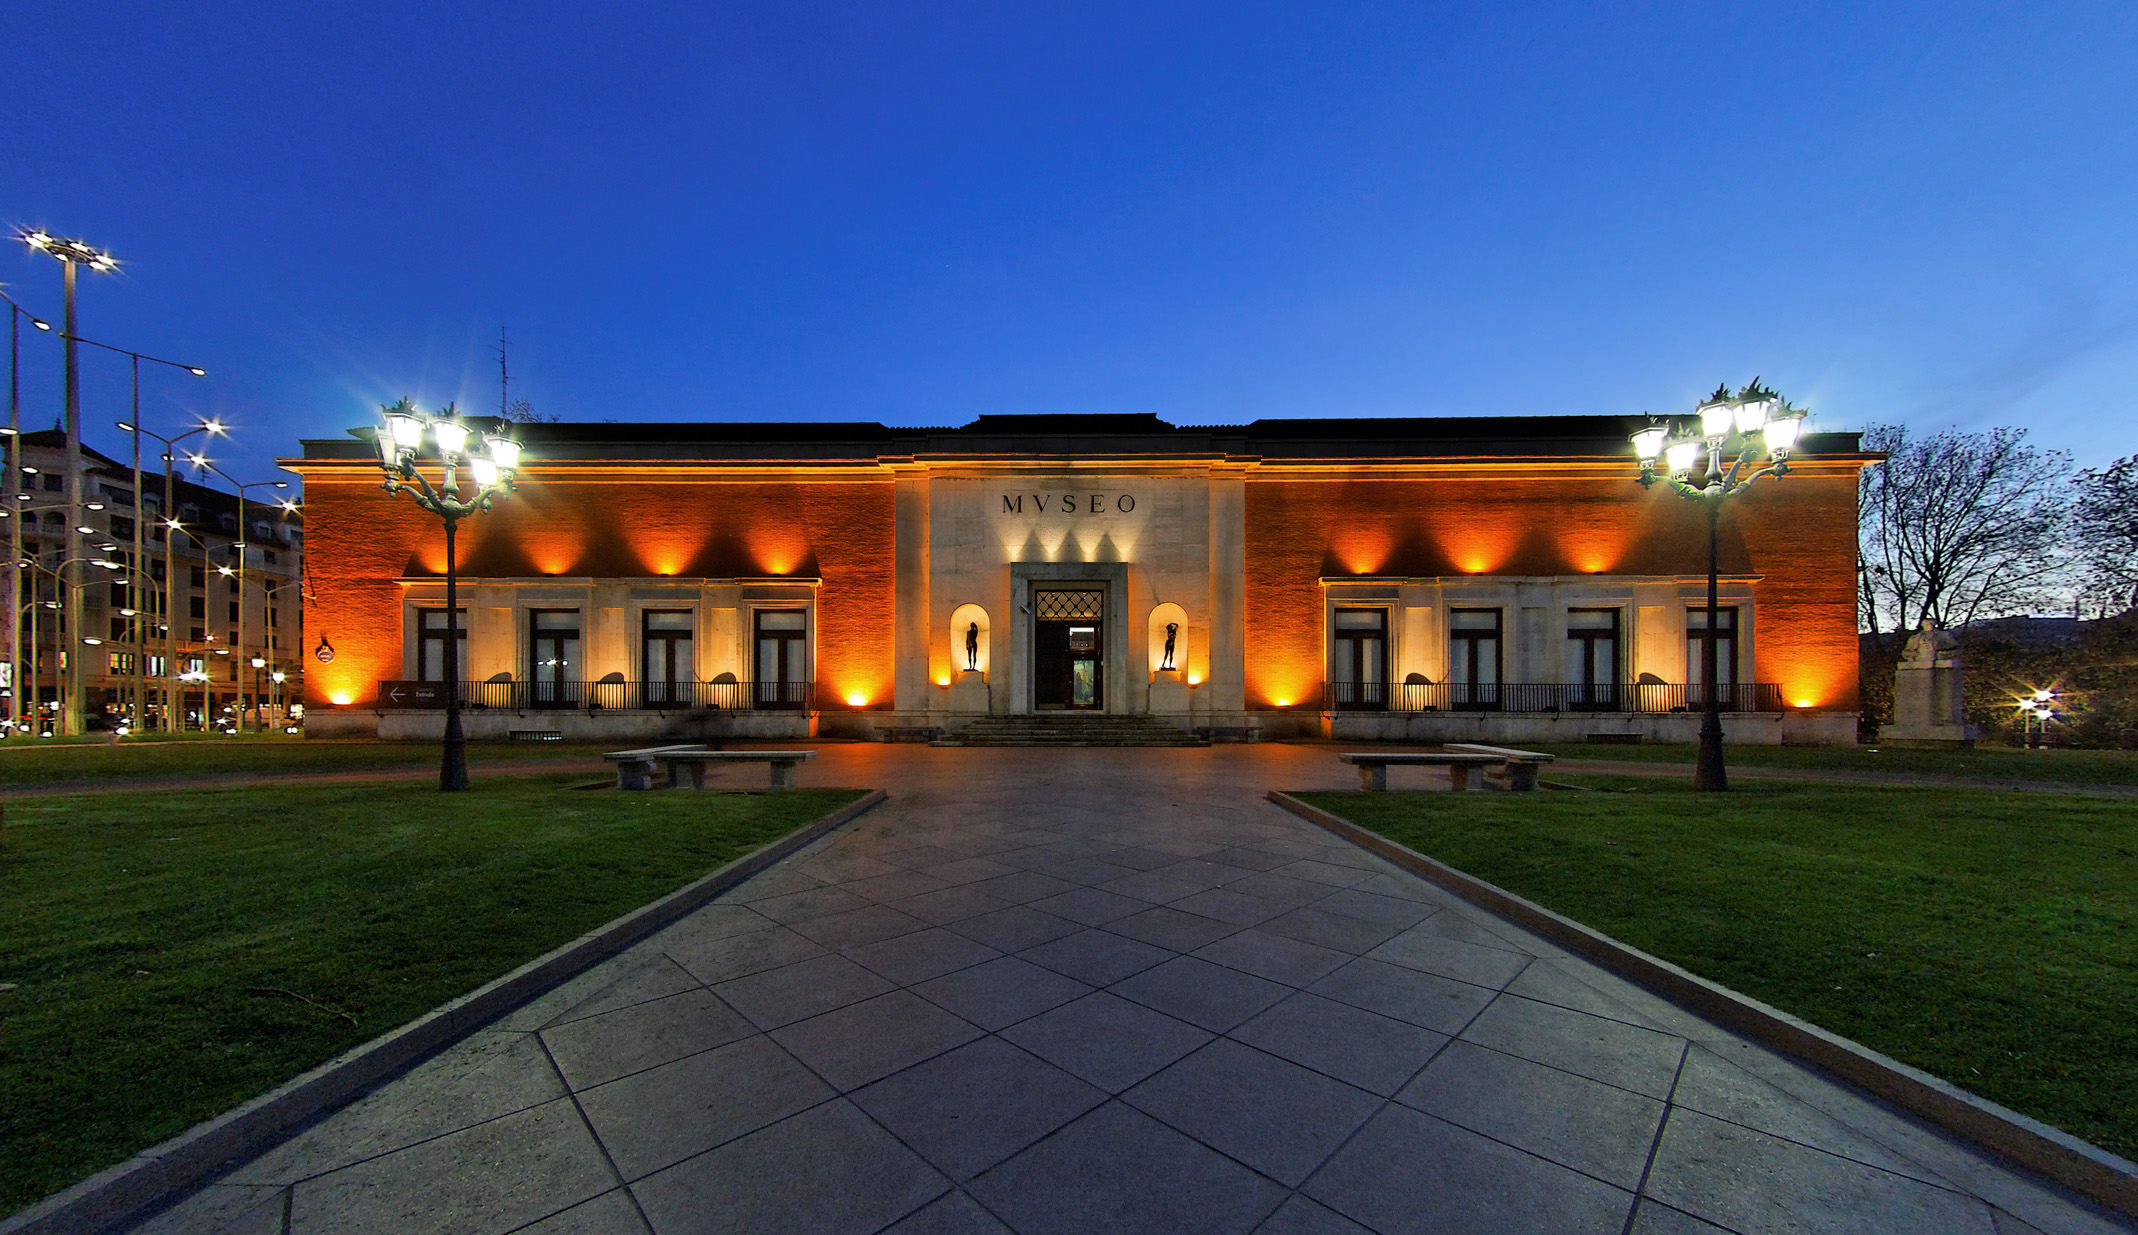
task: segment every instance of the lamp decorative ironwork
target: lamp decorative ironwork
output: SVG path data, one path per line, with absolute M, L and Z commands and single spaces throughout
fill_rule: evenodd
M 1765 477 L 1787 475 L 1806 414 L 1756 378 L 1734 394 L 1723 384 L 1696 408 L 1697 430 L 1652 422 L 1631 436 L 1640 467 L 1639 482 L 1645 489 L 1664 480 L 1680 495 L 1704 503 L 1708 526 L 1708 572 L 1702 661 L 1705 695 L 1694 787 L 1717 792 L 1728 790 L 1721 721 L 1722 693 L 1719 682 L 1719 514 L 1723 501 Z
M 446 555 L 446 649 L 442 662 L 446 717 L 440 780 L 440 791 L 464 791 L 468 786 L 459 696 L 459 610 L 457 602 L 456 530 L 459 520 L 490 509 L 497 499 L 514 492 L 521 444 L 502 431 L 484 435 L 480 454 L 469 449 L 474 432 L 450 403 L 436 416 L 426 417 L 406 398 L 382 408 L 383 425 L 374 432 L 387 493 L 407 493 L 419 506 L 443 519 Z M 418 469 L 419 460 L 436 465 L 441 480 L 435 485 Z M 459 473 L 464 464 L 473 486 L 464 496 Z M 435 449 L 429 460 L 423 459 L 426 433 Z

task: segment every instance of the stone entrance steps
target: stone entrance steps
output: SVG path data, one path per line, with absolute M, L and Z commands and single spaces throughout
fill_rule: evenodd
M 983 717 L 935 744 L 941 746 L 1001 747 L 1204 747 L 1210 743 L 1152 717 L 1139 715 L 1101 715 L 1055 712 L 1026 715 Z

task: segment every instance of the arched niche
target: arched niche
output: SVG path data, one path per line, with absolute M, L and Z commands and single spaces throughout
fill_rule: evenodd
M 1190 675 L 1190 631 L 1186 613 L 1180 604 L 1165 602 L 1154 607 L 1149 618 L 1149 667 L 1155 677 L 1164 674 L 1168 664 L 1166 649 L 1169 636 L 1168 627 L 1173 627 L 1171 667 L 1178 681 L 1186 681 Z
M 984 676 L 988 672 L 990 661 L 990 622 L 986 610 L 978 605 L 969 603 L 958 606 L 951 617 L 949 642 L 953 680 L 960 674 L 976 669 Z

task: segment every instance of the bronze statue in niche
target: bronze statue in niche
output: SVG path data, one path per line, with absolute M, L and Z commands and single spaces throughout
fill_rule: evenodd
M 1179 624 L 1170 622 L 1166 626 L 1166 636 L 1162 656 L 1161 670 L 1175 670 L 1175 653 Z
M 977 657 L 979 641 L 979 628 L 976 620 L 969 624 L 965 637 L 965 649 L 968 663 L 967 671 L 977 671 Z

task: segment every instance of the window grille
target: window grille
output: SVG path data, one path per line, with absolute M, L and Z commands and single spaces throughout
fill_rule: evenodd
M 1101 591 L 1060 591 L 1048 590 L 1035 592 L 1033 606 L 1036 618 L 1050 620 L 1102 620 L 1105 593 Z

